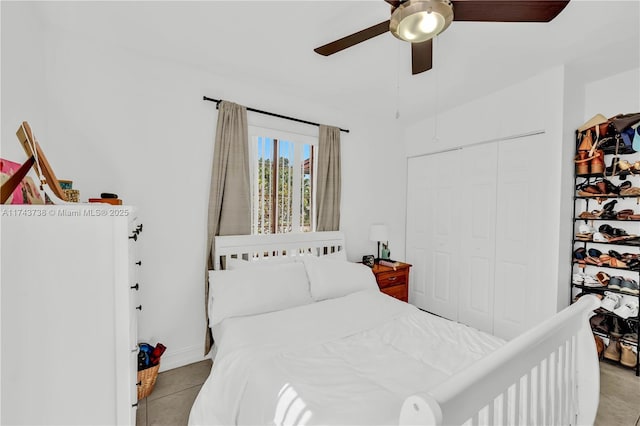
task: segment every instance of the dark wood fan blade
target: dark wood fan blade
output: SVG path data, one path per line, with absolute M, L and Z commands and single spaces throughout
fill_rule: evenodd
M 432 68 L 432 39 L 419 43 L 411 43 L 412 57 L 412 76 L 429 70 Z
M 510 22 L 548 22 L 555 18 L 566 6 L 570 0 L 561 1 L 553 0 L 452 0 L 454 12 L 454 21 Z
M 378 24 L 365 29 L 314 49 L 315 52 L 325 56 L 328 56 L 367 40 L 389 31 L 390 20 Z
M 400 0 L 383 0 L 395 8 L 397 8 L 400 4 L 401 3 Z

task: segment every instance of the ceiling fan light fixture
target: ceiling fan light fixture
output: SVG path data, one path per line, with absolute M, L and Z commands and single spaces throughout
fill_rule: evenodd
M 392 14 L 390 22 L 390 32 L 396 37 L 402 40 L 413 43 L 418 43 L 426 41 L 434 37 L 443 31 L 449 26 L 453 19 L 453 7 L 450 0 L 408 0 L 396 8 Z
M 402 20 L 398 26 L 398 35 L 404 40 L 412 42 L 422 42 L 433 37 L 441 31 L 444 26 L 444 19 L 440 14 L 431 12 L 419 12 L 411 15 Z

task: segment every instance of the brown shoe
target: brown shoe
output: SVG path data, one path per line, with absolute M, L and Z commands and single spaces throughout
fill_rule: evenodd
M 636 353 L 632 351 L 632 346 L 624 343 L 620 343 L 621 355 L 620 359 L 620 363 L 625 366 L 632 368 L 635 368 L 637 364 L 637 357 Z
M 626 333 L 628 334 L 624 334 L 622 338 L 632 343 L 635 343 L 637 346 L 638 340 L 638 334 L 636 333 Z
M 598 359 L 602 359 L 602 357 L 604 349 L 604 343 L 602 339 L 598 336 L 594 334 L 594 338 L 595 340 L 598 357 Z
M 604 358 L 617 362 L 620 361 L 621 354 L 619 346 L 620 345 L 618 341 L 612 338 L 611 337 L 609 345 L 607 347 L 604 352 Z
M 595 173 L 600 174 L 605 172 L 604 152 L 601 150 L 595 150 L 593 154 L 593 158 L 591 159 L 590 166 L 590 173 Z

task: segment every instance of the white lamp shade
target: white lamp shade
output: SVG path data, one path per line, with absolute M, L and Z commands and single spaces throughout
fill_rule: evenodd
M 369 236 L 370 241 L 388 241 L 388 227 L 384 224 L 373 224 L 370 229 Z

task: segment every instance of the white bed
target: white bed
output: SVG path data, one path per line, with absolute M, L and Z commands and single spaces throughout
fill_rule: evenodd
M 366 267 L 344 261 L 344 238 L 340 232 L 327 233 L 216 237 L 216 255 L 233 270 L 211 273 L 210 321 L 217 349 L 213 367 L 192 408 L 189 422 L 191 426 L 217 424 L 448 424 L 593 424 L 598 402 L 599 380 L 597 355 L 587 319 L 598 300 L 587 297 L 527 333 L 509 342 L 424 312 L 380 293 Z

